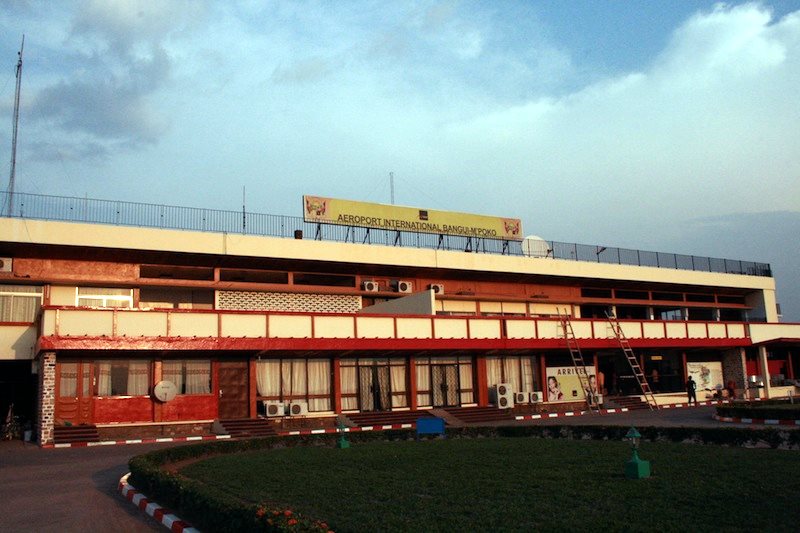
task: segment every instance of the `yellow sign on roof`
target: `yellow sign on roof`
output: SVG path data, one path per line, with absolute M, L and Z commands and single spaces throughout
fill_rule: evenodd
M 503 240 L 522 240 L 521 219 L 507 218 L 397 206 L 384 204 L 362 202 L 305 195 L 303 199 L 304 221 L 310 222 L 362 227 L 394 231 L 404 231 Z

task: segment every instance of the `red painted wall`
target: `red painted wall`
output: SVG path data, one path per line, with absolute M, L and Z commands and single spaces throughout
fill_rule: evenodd
M 119 398 L 112 397 L 98 398 L 94 398 L 94 424 L 118 423 L 141 422 L 153 422 L 153 403 L 150 397 L 144 396 L 135 396 L 137 397 Z
M 192 395 L 178 396 L 172 400 L 161 405 L 161 421 L 202 420 L 208 420 L 217 418 L 217 403 L 216 395 L 212 394 L 206 395 Z

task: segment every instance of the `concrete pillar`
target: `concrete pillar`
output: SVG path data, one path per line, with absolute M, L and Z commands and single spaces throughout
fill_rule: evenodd
M 740 347 L 723 352 L 722 361 L 723 377 L 725 387 L 729 381 L 734 381 L 735 393 L 736 398 L 741 398 L 746 392 L 747 387 L 746 364 L 746 354 L 745 349 Z
M 55 385 L 56 371 L 56 356 L 55 352 L 43 352 L 39 357 L 39 392 L 37 400 L 37 436 L 40 446 L 45 445 L 53 444 L 54 440 Z
M 764 394 L 765 398 L 771 398 L 771 393 L 770 378 L 768 365 L 767 352 L 767 348 L 764 346 L 758 346 L 759 361 L 764 381 Z

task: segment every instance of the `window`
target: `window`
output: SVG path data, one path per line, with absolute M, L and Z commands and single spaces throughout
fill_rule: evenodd
M 299 359 L 270 359 L 257 361 L 256 372 L 258 394 L 262 399 L 283 401 L 287 403 L 293 401 L 307 401 L 309 411 L 332 411 L 331 392 L 331 375 L 330 360 L 324 359 Z
M 486 358 L 487 378 L 487 382 L 490 387 L 500 383 L 509 383 L 514 391 L 525 392 L 532 392 L 537 390 L 537 364 L 536 357 L 525 357 L 511 356 L 501 357 L 491 356 Z
M 0 285 L 0 322 L 23 322 L 30 323 L 34 322 L 41 305 L 42 299 L 42 288 L 37 286 L 15 285 Z
M 150 362 L 139 360 L 115 360 L 113 361 L 97 361 L 96 366 L 96 396 L 142 396 L 149 394 L 150 380 Z
M 210 360 L 179 360 L 177 361 L 164 361 L 162 367 L 162 378 L 175 384 L 179 395 L 199 394 L 211 394 L 211 364 Z
M 406 383 L 406 362 L 404 358 L 361 358 L 357 359 L 342 359 L 340 365 L 342 409 L 346 411 L 350 410 L 371 411 L 382 411 L 408 406 Z
M 133 293 L 132 289 L 115 288 L 78 287 L 76 295 L 76 305 L 84 307 L 114 307 L 133 308 Z
M 417 388 L 417 398 L 418 406 L 428 406 L 441 407 L 468 404 L 474 402 L 472 357 L 468 356 L 454 356 L 450 357 L 415 357 Z
M 64 398 L 73 398 L 77 397 L 78 363 L 60 363 L 59 392 L 59 397 Z

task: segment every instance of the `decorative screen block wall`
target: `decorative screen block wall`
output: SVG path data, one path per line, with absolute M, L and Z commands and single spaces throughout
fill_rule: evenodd
M 294 293 L 263 292 L 251 291 L 217 291 L 217 308 L 221 310 L 249 310 L 334 313 L 354 313 L 361 309 L 361 297 L 353 295 L 341 295 Z

